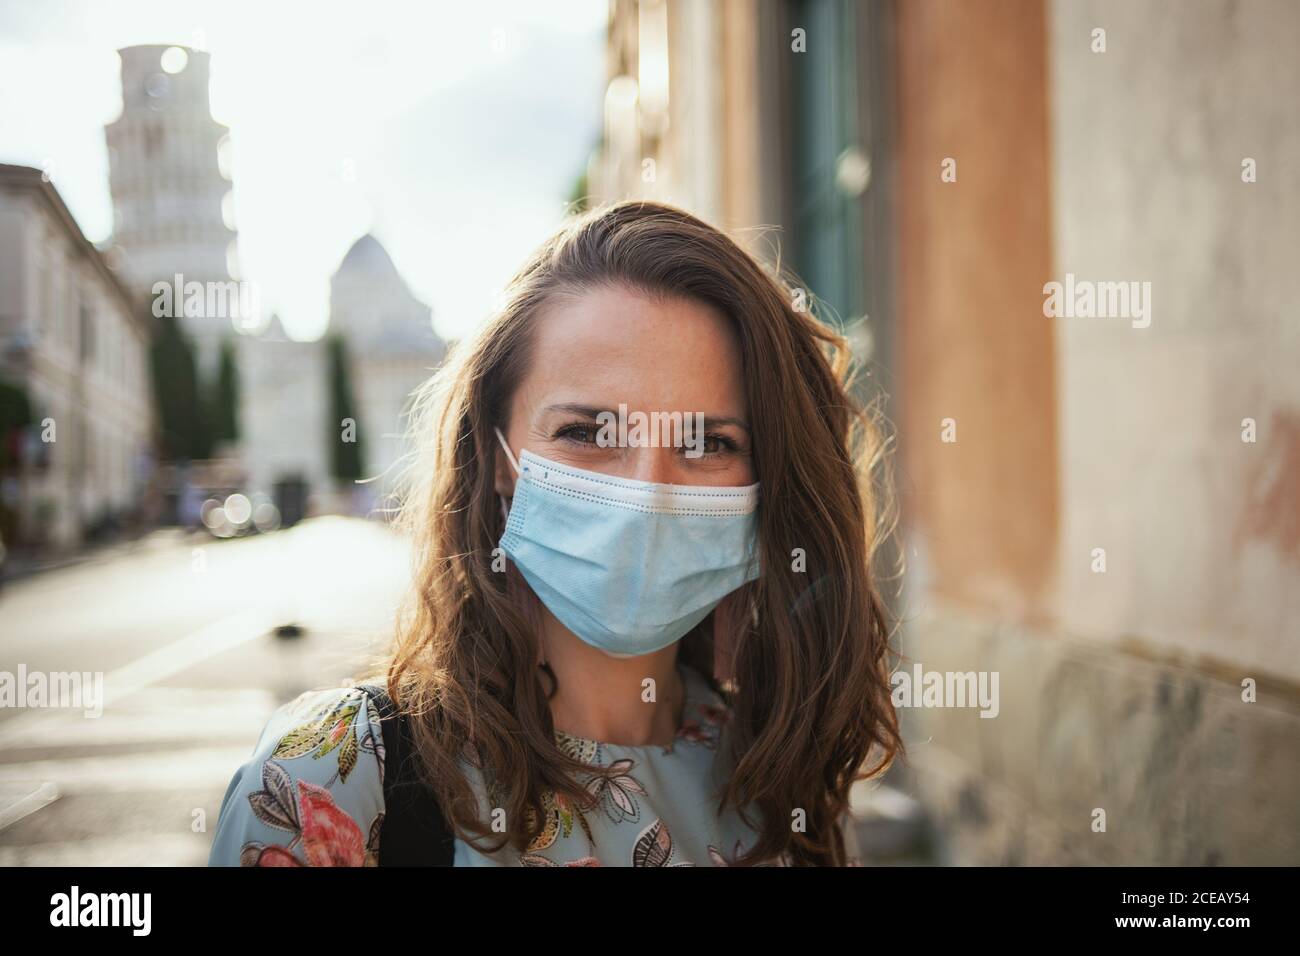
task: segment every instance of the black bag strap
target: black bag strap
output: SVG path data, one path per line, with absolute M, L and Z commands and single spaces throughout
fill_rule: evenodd
M 417 757 L 411 745 L 407 715 L 396 708 L 384 686 L 372 683 L 359 685 L 374 704 L 380 717 L 385 751 L 383 781 L 385 813 L 380 835 L 379 866 L 453 866 L 454 840 L 446 825 L 435 795 L 419 775 Z

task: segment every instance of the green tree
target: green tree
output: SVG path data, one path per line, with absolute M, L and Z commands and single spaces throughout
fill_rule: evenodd
M 330 405 L 330 414 L 328 439 L 331 450 L 331 471 L 335 479 L 341 483 L 361 479 L 364 459 L 362 439 L 351 382 L 350 368 L 345 340 L 341 335 L 335 334 L 328 338 Z
M 35 422 L 29 398 L 24 387 L 0 381 L 0 472 L 18 467 L 23 432 Z
M 164 316 L 158 318 L 150 355 L 155 400 L 161 432 L 160 456 L 163 460 L 176 461 L 209 458 L 211 451 L 211 432 L 201 398 L 193 349 L 175 317 Z
M 240 438 L 239 417 L 239 379 L 233 342 L 226 338 L 221 344 L 218 373 L 215 385 L 215 394 L 212 404 L 212 425 L 214 441 L 236 442 Z
M 572 185 L 567 201 L 569 209 L 575 215 L 584 213 L 590 206 L 588 177 L 585 167 Z

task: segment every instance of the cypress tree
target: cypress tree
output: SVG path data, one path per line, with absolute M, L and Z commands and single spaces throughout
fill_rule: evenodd
M 328 341 L 330 404 L 330 419 L 327 423 L 332 475 L 340 484 L 353 482 L 362 477 L 363 461 L 362 437 L 353 394 L 346 344 L 341 334 L 332 334 Z M 344 421 L 349 419 L 355 424 L 345 432 Z
M 162 316 L 157 319 L 156 333 L 151 347 L 150 356 L 154 392 L 161 432 L 161 456 L 164 460 L 175 461 L 208 458 L 211 451 L 211 435 L 200 392 L 193 349 L 175 317 Z
M 213 403 L 213 438 L 217 441 L 237 442 L 240 436 L 238 415 L 239 405 L 239 380 L 233 343 L 228 339 L 224 339 L 220 351 L 218 375 L 216 382 L 216 393 Z

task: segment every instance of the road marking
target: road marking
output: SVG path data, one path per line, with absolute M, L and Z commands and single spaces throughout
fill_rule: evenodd
M 74 708 L 40 712 L 46 717 L 37 729 L 14 718 L 0 722 L 0 765 L 24 761 L 29 753 L 126 746 L 141 749 L 146 745 L 174 744 L 180 748 L 254 739 L 278 701 L 277 695 L 267 688 L 199 688 L 162 685 L 141 690 L 100 718 L 90 719 Z
M 18 791 L 24 794 L 16 800 L 4 803 L 0 808 L 0 831 L 29 815 L 57 800 L 60 795 L 58 788 L 53 782 L 45 781 L 29 791 L 25 788 Z M 4 794 L 0 793 L 0 799 Z
M 110 706 L 137 692 L 229 650 L 265 635 L 269 630 L 269 618 L 263 609 L 249 609 L 226 617 L 202 627 L 105 675 L 101 719 L 106 716 Z M 0 749 L 20 742 L 41 741 L 41 729 L 69 716 L 67 708 L 27 708 L 0 723 Z
M 108 673 L 105 677 L 105 708 L 138 690 L 163 680 L 233 648 L 265 635 L 269 629 L 268 617 L 262 609 L 255 608 L 237 613 L 207 625 L 126 665 Z
M 26 785 L 29 790 L 45 783 L 55 785 L 61 797 L 147 791 L 218 790 L 229 781 L 236 770 L 252 758 L 252 745 L 230 745 L 177 751 L 169 749 L 119 755 L 47 759 L 0 766 L 0 786 L 12 787 Z
M 99 836 L 68 841 L 0 847 L 0 867 L 56 866 L 73 868 L 139 866 L 206 866 L 210 849 L 211 833 L 144 833 L 132 832 L 124 835 Z

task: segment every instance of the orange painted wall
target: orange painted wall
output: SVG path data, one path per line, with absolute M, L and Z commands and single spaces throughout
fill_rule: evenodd
M 1041 0 L 908 0 L 897 4 L 899 189 L 898 200 L 899 328 L 902 376 L 899 385 L 901 458 L 899 480 L 905 514 L 926 548 L 934 593 L 945 599 L 982 606 L 1023 621 L 1042 618 L 1048 603 L 1058 527 L 1058 488 L 1052 327 L 1042 313 L 1042 287 L 1052 269 L 1046 13 Z M 941 162 L 948 156 L 957 161 L 957 182 L 941 182 Z M 956 444 L 940 442 L 941 420 L 956 419 Z

